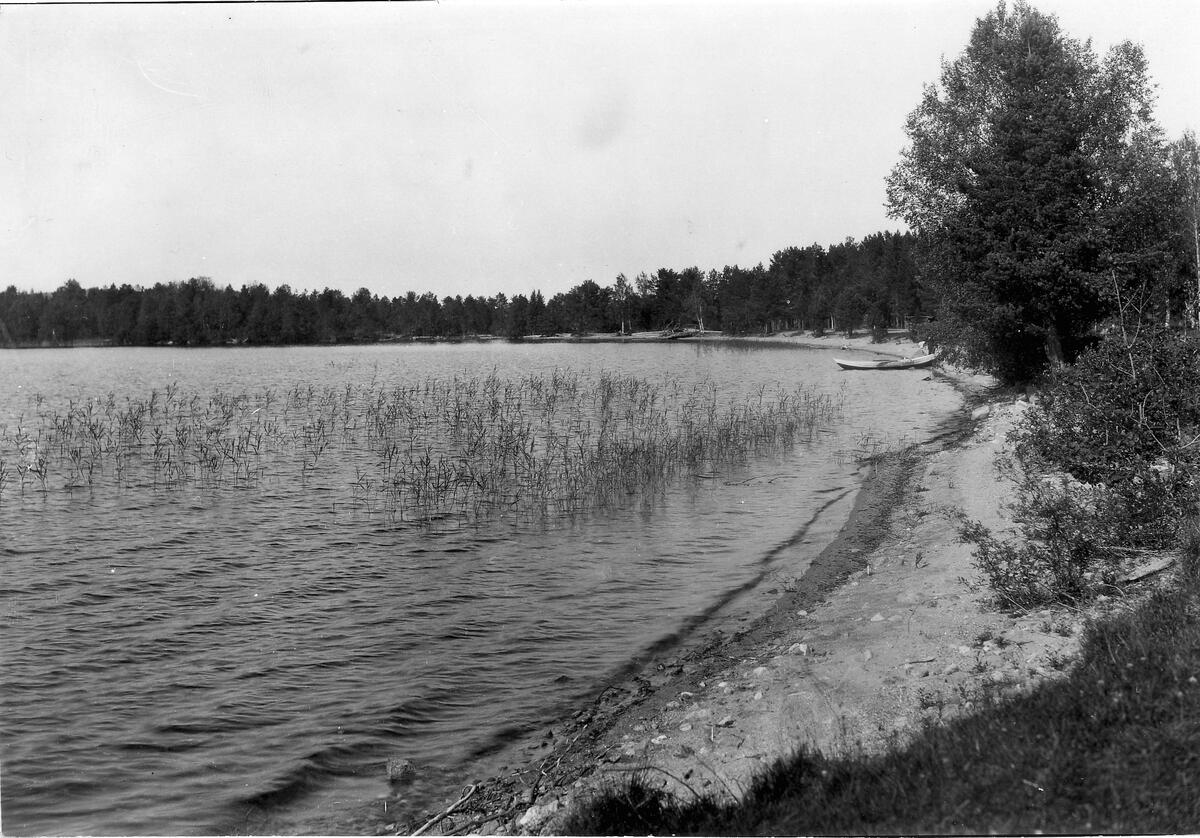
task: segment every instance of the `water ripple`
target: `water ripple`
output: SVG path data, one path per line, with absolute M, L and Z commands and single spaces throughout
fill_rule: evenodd
M 354 476 L 331 467 L 322 480 L 264 480 L 261 485 L 164 490 L 149 483 L 105 491 L 4 495 L 0 508 L 0 651 L 5 669 L 1 703 L 5 831 L 53 834 L 197 834 L 252 828 L 258 813 L 283 808 L 301 812 L 309 795 L 331 785 L 368 801 L 387 789 L 382 764 L 392 755 L 421 762 L 431 786 L 458 782 L 476 757 L 539 726 L 568 701 L 596 691 L 639 658 L 675 643 L 769 570 L 785 550 L 805 548 L 858 478 L 857 466 L 834 455 L 849 443 L 837 428 L 809 446 L 741 467 L 684 478 L 658 493 L 583 515 L 530 520 L 501 518 L 480 529 L 449 516 L 432 527 L 370 514 L 343 502 Z M 594 346 L 574 358 L 584 369 L 606 364 L 650 376 L 713 377 L 741 388 L 790 376 L 834 389 L 846 381 L 849 422 L 888 434 L 918 433 L 958 400 L 918 377 L 842 379 L 824 354 L 794 352 L 766 365 L 753 353 Z M 112 351 L 113 369 L 156 386 L 186 376 L 185 387 L 250 391 L 356 377 L 400 384 L 417 355 L 394 347 L 280 351 L 188 351 L 186 368 L 170 350 Z M 503 347 L 496 356 L 448 346 L 446 353 L 420 353 L 421 363 L 441 363 L 450 375 L 508 363 L 516 375 L 569 363 L 572 348 Z M 64 399 L 98 387 L 119 390 L 133 385 L 73 378 L 69 353 L 30 353 L 31 375 L 62 382 Z M 0 393 L 36 388 L 0 367 Z M 882 400 L 867 387 L 895 387 Z

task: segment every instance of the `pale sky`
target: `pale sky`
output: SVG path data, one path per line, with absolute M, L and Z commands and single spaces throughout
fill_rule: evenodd
M 995 6 L 990 0 L 810 0 L 806 2 L 443 2 L 0 6 L 0 286 L 50 291 L 72 277 L 86 287 L 126 282 L 144 287 L 201 275 L 235 287 L 256 282 L 302 290 L 367 288 L 378 294 L 482 295 L 564 291 L 588 278 L 609 286 L 618 273 L 764 263 L 779 249 L 902 228 L 884 210 L 884 179 L 904 144 L 903 119 L 918 103 L 923 84 L 938 80 L 940 58 L 960 55 L 975 20 Z M 1075 38 L 1091 37 L 1099 53 L 1123 38 L 1142 43 L 1159 88 L 1158 118 L 1170 138 L 1200 126 L 1200 3 L 1195 0 L 1034 0 Z

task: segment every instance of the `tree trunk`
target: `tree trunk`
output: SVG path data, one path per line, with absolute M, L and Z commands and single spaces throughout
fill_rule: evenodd
M 1193 327 L 1200 328 L 1200 218 L 1197 217 L 1194 209 L 1193 211 L 1193 233 L 1195 252 L 1196 291 L 1197 291 L 1194 308 L 1193 323 Z
M 1057 367 L 1065 366 L 1065 362 L 1059 333 L 1055 324 L 1051 324 L 1046 330 L 1045 339 L 1045 349 L 1046 355 L 1052 366 Z

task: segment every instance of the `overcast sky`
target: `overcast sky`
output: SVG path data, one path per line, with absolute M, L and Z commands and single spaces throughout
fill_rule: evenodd
M 777 249 L 901 228 L 885 214 L 883 180 L 904 144 L 903 119 L 939 72 L 939 59 L 961 53 L 975 19 L 994 6 L 981 0 L 823 0 L 770 3 L 466 2 L 346 3 L 24 6 L 0 7 L 0 236 L 0 287 L 51 290 L 73 277 L 86 287 L 126 282 L 143 286 L 207 275 L 220 285 L 288 284 L 295 290 L 368 288 L 379 294 L 432 291 L 438 295 L 557 293 L 588 279 L 609 286 L 618 273 L 767 262 Z M 1092 37 L 1099 51 L 1125 37 L 1143 44 L 1160 91 L 1158 117 L 1171 138 L 1200 126 L 1200 4 L 1194 0 L 1041 0 L 1073 37 Z

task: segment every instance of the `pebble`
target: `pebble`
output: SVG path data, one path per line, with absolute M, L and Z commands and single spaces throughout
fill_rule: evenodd
M 684 722 L 686 723 L 679 725 L 679 730 L 682 732 L 687 732 L 692 730 L 692 724 Z
M 885 619 L 881 613 L 875 613 L 870 619 L 871 622 L 881 622 Z
M 539 825 L 545 821 L 559 809 L 559 801 L 555 799 L 545 804 L 532 806 L 526 811 L 518 821 L 518 826 L 525 828 L 529 828 Z
M 752 675 L 757 678 L 760 678 L 768 672 L 767 667 L 759 666 L 752 671 Z
M 807 644 L 801 643 L 793 643 L 787 650 L 787 654 L 798 654 L 803 656 L 808 654 L 808 648 Z
M 873 656 L 871 650 L 865 650 L 862 655 L 862 659 L 865 661 L 870 661 Z

